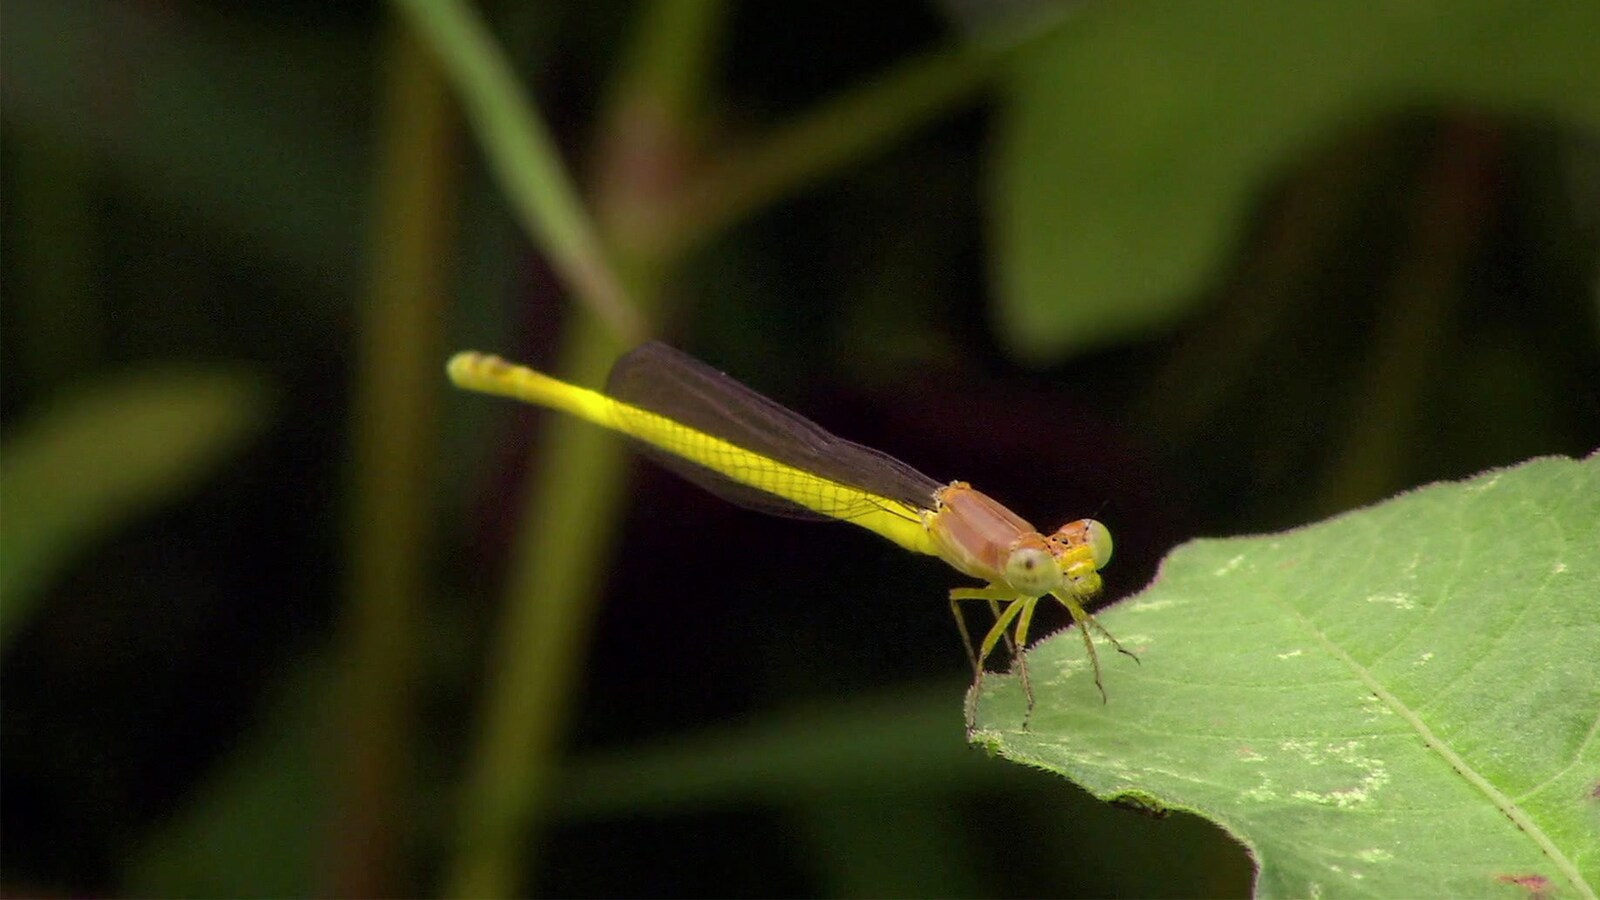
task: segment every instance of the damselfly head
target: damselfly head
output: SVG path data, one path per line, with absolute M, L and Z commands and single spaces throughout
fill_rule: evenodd
M 1090 519 L 1080 519 L 1061 526 L 1050 538 L 1054 542 L 1069 550 L 1077 548 L 1087 548 L 1091 560 L 1096 569 L 1104 568 L 1111 559 L 1113 547 L 1112 538 L 1106 526 L 1096 520 Z
M 1108 528 L 1096 520 L 1082 519 L 1064 525 L 1048 538 L 1066 585 L 1079 598 L 1089 598 L 1101 591 L 1102 581 L 1099 570 L 1109 562 L 1112 552 L 1112 543 Z

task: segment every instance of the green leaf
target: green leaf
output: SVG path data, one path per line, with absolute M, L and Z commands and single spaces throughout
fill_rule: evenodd
M 1547 116 L 1593 130 L 1600 122 L 1600 58 L 1594 51 L 1594 35 L 1600 34 L 1600 4 L 1570 0 L 1532 4 L 1500 0 L 1420 0 L 1404 3 L 1228 3 L 1096 4 L 1038 45 L 1016 67 L 999 139 L 993 197 L 1001 328 L 1019 353 L 1043 360 L 1137 335 L 1176 319 L 1200 297 L 1204 283 L 1221 270 L 1254 193 L 1298 154 L 1350 124 L 1412 107 L 1467 105 L 1518 115 Z
M 329 732 L 328 698 L 339 687 L 334 667 L 325 654 L 313 654 L 270 691 L 260 715 L 260 725 L 239 740 L 236 752 L 191 793 L 185 804 L 128 852 L 121 892 L 129 896 L 166 897 L 304 897 L 318 895 L 319 866 L 327 864 L 325 848 L 335 834 L 331 823 L 334 767 L 326 757 L 335 739 Z
M 5 508 L 0 520 L 0 646 L 12 632 L 56 572 L 85 548 L 139 514 L 168 501 L 210 472 L 264 422 L 268 402 L 265 390 L 255 379 L 234 372 L 170 368 L 130 373 L 111 380 L 94 382 L 57 399 L 9 435 L 0 458 L 0 494 Z
M 213 223 L 207 235 L 221 246 L 236 240 L 255 258 L 269 255 L 327 294 L 329 278 L 353 279 L 365 254 L 363 212 L 369 199 L 370 127 L 364 117 L 311 114 L 307 111 L 353 108 L 370 100 L 370 79 L 349 77 L 352 69 L 372 65 L 365 46 L 355 50 L 341 28 L 250 28 L 228 17 L 172 16 L 146 5 L 59 0 L 49 3 L 7 4 L 4 100 L 7 122 L 86 153 L 120 188 L 163 210 L 177 204 Z M 105 36 L 123 35 L 131 76 L 111 115 L 104 104 Z
M 1103 799 L 1130 797 L 1212 818 L 1250 848 L 1258 866 L 1258 891 L 1265 896 L 1528 896 L 1521 888 L 1544 885 L 1543 896 L 1593 896 L 1600 879 L 1600 453 L 1582 461 L 1548 457 L 1458 483 L 1437 484 L 1300 530 L 1258 537 L 1194 541 L 1171 552 L 1153 586 L 1098 618 L 1141 658 L 1141 666 L 1104 651 L 1109 704 L 1101 705 L 1077 633 L 1042 640 L 1027 657 L 1038 700 L 1029 731 L 1020 727 L 1024 700 L 1014 677 L 985 688 L 977 737 L 1006 757 L 1065 775 Z
M 570 821 L 661 818 L 703 810 L 757 805 L 783 810 L 798 853 L 806 854 L 817 876 L 832 878 L 826 896 L 957 896 L 1001 893 L 1070 893 L 1075 896 L 1237 896 L 1249 884 L 1242 852 L 1214 827 L 1190 815 L 1158 819 L 1154 803 L 1131 817 L 1044 773 L 1023 773 L 968 746 L 961 736 L 957 682 L 941 682 L 776 709 L 740 722 L 575 756 L 562 772 L 550 811 Z M 1027 830 L 1027 860 L 1016 859 L 973 837 L 972 805 L 980 797 L 1014 828 Z M 958 848 L 947 836 L 957 820 L 968 826 Z

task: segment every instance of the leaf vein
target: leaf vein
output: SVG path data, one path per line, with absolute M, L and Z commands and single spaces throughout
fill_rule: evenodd
M 1328 652 L 1348 666 L 1368 688 L 1412 727 L 1427 746 L 1492 803 L 1525 834 L 1584 896 L 1595 900 L 1596 895 L 1592 887 L 1585 881 L 1575 865 L 1561 850 L 1546 832 L 1511 798 L 1501 791 L 1437 736 L 1422 718 L 1399 698 L 1387 690 L 1369 670 L 1330 639 L 1318 626 L 1291 604 L 1279 604 L 1286 607 L 1289 613 L 1303 624 Z

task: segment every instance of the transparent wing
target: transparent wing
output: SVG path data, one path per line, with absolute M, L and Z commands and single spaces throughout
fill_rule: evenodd
M 939 483 L 886 454 L 840 438 L 716 370 L 664 344 L 651 341 L 620 358 L 611 371 L 605 392 L 626 404 L 671 419 L 763 457 L 917 510 L 931 508 Z M 745 485 L 666 450 L 635 441 L 643 453 L 700 486 L 736 504 L 764 512 L 795 517 L 852 519 L 883 511 L 883 504 L 853 496 L 824 512 L 805 508 L 783 497 Z

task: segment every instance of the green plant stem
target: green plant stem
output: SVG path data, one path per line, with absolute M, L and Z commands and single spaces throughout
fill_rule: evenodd
M 647 252 L 669 257 L 683 253 L 756 211 L 808 187 L 889 146 L 894 141 L 975 97 L 1018 52 L 1051 30 L 1035 26 L 1015 28 L 987 40 L 945 48 L 905 61 L 867 84 L 845 92 L 762 137 L 722 151 L 718 160 L 700 169 L 648 217 L 641 216 L 621 238 Z
M 623 447 L 600 429 L 549 416 L 524 508 L 506 596 L 508 606 L 491 661 L 488 696 L 482 727 L 462 800 L 459 841 L 445 893 L 462 898 L 514 896 L 524 873 L 532 869 L 530 832 L 547 799 L 573 694 L 576 673 L 585 656 L 600 590 L 605 583 L 611 532 L 624 494 Z M 582 384 L 602 381 L 619 348 L 615 338 L 591 317 L 576 318 L 559 369 Z
M 722 22 L 722 0 L 664 0 L 649 7 L 601 121 L 594 190 L 601 226 L 590 226 L 545 132 L 482 27 L 460 3 L 397 0 L 425 31 L 451 70 L 465 107 L 531 234 L 603 323 L 580 315 L 567 334 L 557 371 L 578 384 L 599 384 L 619 349 L 639 340 L 639 329 L 609 314 L 605 297 L 625 295 L 653 310 L 667 293 L 676 261 L 699 239 L 869 153 L 975 91 L 1003 54 L 991 48 L 929 57 L 771 137 L 745 165 L 714 169 L 694 184 L 686 183 L 693 126 Z M 459 843 L 445 890 L 454 897 L 510 896 L 536 864 L 528 856 L 534 826 L 549 795 L 563 730 L 607 563 L 606 543 L 622 500 L 621 450 L 613 439 L 588 426 L 552 417 L 545 433 L 514 553 L 505 625 L 493 654 L 483 728 L 462 798 Z M 673 205 L 705 188 L 723 200 L 706 208 Z M 692 214 L 693 241 L 672 239 Z M 615 248 L 611 269 L 599 256 L 601 245 Z M 607 276 L 601 284 L 584 280 L 598 271 Z
M 522 224 L 580 299 L 630 345 L 645 338 L 646 323 L 625 293 L 605 255 L 599 236 L 564 168 L 557 147 L 532 105 L 527 101 L 506 58 L 470 5 L 462 0 L 394 0 L 427 42 L 452 82 L 488 160 Z
M 370 256 L 370 283 L 359 326 L 352 453 L 348 599 L 343 637 L 343 690 L 336 733 L 342 737 L 335 824 L 331 844 L 329 895 L 359 897 L 407 893 L 396 872 L 407 837 L 404 801 L 412 774 L 412 672 L 415 668 L 427 562 L 430 467 L 437 430 L 437 404 L 443 389 L 437 374 L 442 342 L 437 323 L 444 318 L 455 194 L 454 119 L 442 75 L 412 31 L 396 26 L 391 34 Z
M 446 887 L 447 895 L 465 897 L 510 896 L 538 866 L 529 851 L 557 769 L 570 705 L 608 568 L 610 537 L 624 498 L 623 450 L 615 438 L 584 424 L 552 416 L 547 420 L 513 552 L 504 623 L 492 657 L 484 719 L 462 798 L 459 839 Z M 703 83 L 710 44 L 718 38 L 721 0 L 670 0 L 653 5 L 637 38 L 599 139 L 596 194 L 604 199 L 646 196 L 659 177 L 677 178 L 677 166 L 661 162 L 681 160 L 687 119 Z M 589 316 L 576 316 L 565 336 L 557 370 L 577 384 L 600 384 L 619 351 L 639 338 Z M 670 266 L 621 253 L 617 257 L 632 298 L 652 306 L 672 277 Z M 609 234 L 616 217 L 604 211 L 627 209 L 632 199 L 601 205 L 603 231 Z
M 614 93 L 607 107 L 613 111 L 648 102 L 664 119 L 686 126 L 699 118 L 727 17 L 727 0 L 657 0 L 644 7 L 626 58 L 622 62 Z

